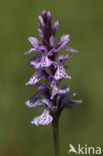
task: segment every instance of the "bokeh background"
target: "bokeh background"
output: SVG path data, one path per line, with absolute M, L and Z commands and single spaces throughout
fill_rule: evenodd
M 25 106 L 25 101 L 37 91 L 32 86 L 28 87 L 24 85 L 34 72 L 27 64 L 27 60 L 32 57 L 32 55 L 24 56 L 24 52 L 28 50 L 31 46 L 27 39 L 30 36 L 34 36 L 38 37 L 37 34 L 38 22 L 37 17 L 43 9 L 52 11 L 53 22 L 58 19 L 60 24 L 60 28 L 57 34 L 57 39 L 64 33 L 69 33 L 71 36 L 70 46 L 75 49 L 79 49 L 79 53 L 74 54 L 67 64 L 70 65 L 69 73 L 72 77 L 72 80 L 62 82 L 71 86 L 71 92 L 77 92 L 77 99 L 83 99 L 83 104 L 76 106 L 72 109 L 64 111 L 61 116 L 60 123 L 60 144 L 61 156 L 67 156 L 70 143 L 77 147 L 78 144 L 92 146 L 101 146 L 103 149 L 103 0 L 90 0 L 49 0 L 1 0 L 0 3 L 0 156 L 54 156 L 52 129 L 52 125 L 44 126 L 39 126 L 31 125 L 30 122 L 33 118 L 41 113 L 42 109 L 38 108 L 34 109 L 30 109 Z

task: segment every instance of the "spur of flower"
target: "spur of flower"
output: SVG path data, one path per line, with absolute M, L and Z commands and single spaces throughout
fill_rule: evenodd
M 38 16 L 39 26 L 38 30 L 38 34 L 41 39 L 41 43 L 37 38 L 33 37 L 29 37 L 28 39 L 32 45 L 32 48 L 26 52 L 25 51 L 25 55 L 27 54 L 34 53 L 35 55 L 32 59 L 28 61 L 28 64 L 34 69 L 34 73 L 33 75 L 26 84 L 27 85 L 33 85 L 37 90 L 36 94 L 31 97 L 26 103 L 27 106 L 31 108 L 34 107 L 39 107 L 39 106 L 44 108 L 44 110 L 40 116 L 34 118 L 31 122 L 31 123 L 36 125 L 37 127 L 39 124 L 43 125 L 47 125 L 53 121 L 54 119 L 59 117 L 64 108 L 71 109 L 75 104 L 79 104 L 83 101 L 81 100 L 75 100 L 71 99 L 77 94 L 73 93 L 70 93 L 70 88 L 67 84 L 61 88 L 59 86 L 63 79 L 71 79 L 71 76 L 67 74 L 66 69 L 68 72 L 68 66 L 65 65 L 65 62 L 71 57 L 73 52 L 78 52 L 78 50 L 74 50 L 66 44 L 70 41 L 70 35 L 66 34 L 62 35 L 60 39 L 59 44 L 56 40 L 56 33 L 59 27 L 59 23 L 57 20 L 52 27 L 51 18 L 51 13 L 44 10 L 40 13 L 42 14 Z M 59 55 L 59 53 L 63 48 L 65 51 L 66 49 L 67 53 L 66 56 L 64 51 L 63 55 Z

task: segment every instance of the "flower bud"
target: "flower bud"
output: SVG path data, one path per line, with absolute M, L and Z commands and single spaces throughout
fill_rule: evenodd
M 54 30 L 55 33 L 58 29 L 59 27 L 59 22 L 57 20 L 54 24 L 54 28 L 53 26 Z
M 51 14 L 50 10 L 47 14 L 47 19 L 50 23 L 51 19 Z
M 43 20 L 42 16 L 38 16 L 38 19 L 40 24 L 44 24 L 44 20 Z
M 46 11 L 44 9 L 41 14 L 44 19 L 46 16 Z
M 44 36 L 44 35 L 41 29 L 39 27 L 38 30 L 38 34 L 42 39 Z
M 54 36 L 51 36 L 49 41 L 50 47 L 54 47 L 54 49 L 56 45 L 56 41 Z

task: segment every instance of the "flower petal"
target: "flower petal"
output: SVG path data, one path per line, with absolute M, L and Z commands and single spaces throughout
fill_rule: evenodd
M 33 85 L 37 83 L 39 80 L 40 82 L 41 77 L 42 79 L 43 77 L 41 73 L 41 71 L 37 71 L 39 72 L 35 72 L 35 73 L 26 84 L 27 85 Z
M 38 62 L 40 61 L 41 55 L 39 54 L 37 55 L 28 61 L 28 64 L 33 67 L 35 66 L 31 65 L 31 62 L 35 61 Z
M 43 18 L 46 18 L 47 13 L 46 12 L 44 9 L 41 14 Z
M 35 61 L 31 61 L 30 64 L 35 66 L 35 69 L 48 68 L 52 63 L 53 65 L 53 61 L 52 61 L 46 56 L 42 56 L 41 61 L 39 63 Z
M 38 34 L 43 40 L 44 35 L 43 31 L 39 28 L 38 29 Z
M 38 87 L 37 85 L 38 89 L 38 90 L 42 90 L 50 87 L 49 86 L 48 84 L 37 83 Z
M 36 52 L 36 49 L 35 48 L 31 48 L 31 49 L 25 52 L 24 55 L 31 54 L 29 53 Z
M 43 23 L 44 25 L 44 21 L 42 16 L 38 16 L 39 23 L 42 25 Z
M 54 118 L 50 115 L 48 110 L 44 110 L 44 112 L 39 116 L 34 118 L 31 122 L 31 123 L 36 125 L 37 127 L 39 124 L 43 125 L 47 125 L 51 123 L 53 119 Z
M 54 99 L 55 95 L 59 95 L 66 94 L 68 92 L 68 88 L 67 87 L 63 89 L 59 88 L 55 85 L 51 86 L 52 88 L 51 100 L 52 99 Z
M 65 35 L 61 36 L 59 44 L 58 51 L 60 51 L 63 47 L 64 49 L 64 46 L 71 40 L 69 39 L 70 35 L 66 34 L 68 35 Z
M 58 67 L 54 77 L 56 81 L 57 80 L 60 80 L 64 78 L 71 79 L 71 76 L 67 75 L 67 73 L 65 71 L 64 67 L 62 65 L 58 65 Z
M 47 84 L 43 84 L 38 82 L 38 83 L 35 84 L 36 87 L 40 93 L 41 94 L 45 97 L 45 98 L 50 99 L 50 95 L 51 97 L 49 89 L 50 86 Z
M 47 105 L 47 108 L 52 108 L 53 104 L 49 99 L 43 99 L 42 102 Z
M 54 48 L 53 48 L 48 52 L 48 56 L 52 56 L 53 54 L 58 53 L 58 50 Z
M 55 22 L 53 28 L 55 33 L 58 29 L 59 27 L 59 22 L 57 21 Z
M 49 10 L 47 13 L 47 20 L 49 24 L 51 21 L 51 12 Z
M 50 47 L 55 48 L 56 44 L 56 41 L 54 36 L 51 36 L 49 40 Z
M 46 55 L 47 51 L 47 48 L 45 46 L 41 45 L 39 48 L 40 53 L 44 54 L 45 53 Z
M 75 104 L 79 104 L 82 103 L 82 100 L 75 100 L 71 99 L 71 96 L 75 96 L 77 94 L 75 93 L 71 94 L 67 93 L 66 95 L 65 93 L 63 97 L 62 94 L 58 102 L 59 107 L 64 108 L 72 108 Z
M 65 89 L 68 93 L 70 91 L 70 87 L 67 85 L 63 86 L 62 89 Z
M 66 43 L 70 41 L 69 37 L 71 36 L 69 35 L 64 35 L 62 36 L 61 36 L 59 44 L 57 48 L 54 48 L 49 51 L 48 56 L 52 56 L 54 54 L 58 53 L 61 49 L 65 47 Z
M 35 38 L 31 37 L 29 37 L 29 41 L 31 42 L 34 47 L 29 50 L 28 51 L 24 53 L 24 55 L 29 54 L 33 52 L 43 53 L 47 53 L 47 49 L 44 45 L 40 45 L 42 44 Z
M 41 106 L 40 99 L 40 94 L 38 93 L 33 96 L 27 101 L 26 102 L 25 104 L 29 107 L 31 108 L 32 107 Z
M 58 63 L 60 64 L 64 64 L 66 60 L 68 60 L 72 55 L 73 54 L 69 54 L 65 56 L 63 55 L 59 56 L 58 59 Z
M 61 44 L 66 43 L 71 40 L 69 39 L 70 37 L 70 35 L 66 34 L 67 35 L 62 35 L 60 39 L 60 42 Z
M 70 47 L 66 45 L 65 44 L 65 48 L 67 51 L 74 52 L 78 52 L 78 50 L 75 50 Z
M 65 108 L 71 108 L 76 104 L 81 104 L 82 102 L 82 100 L 73 100 L 71 99 L 69 100 L 67 105 L 65 105 Z
M 36 48 L 37 48 L 41 45 L 39 41 L 37 41 L 39 40 L 34 37 L 29 37 L 28 39 L 32 45 Z

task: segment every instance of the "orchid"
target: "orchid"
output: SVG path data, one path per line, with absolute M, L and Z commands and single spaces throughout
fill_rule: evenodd
M 59 43 L 57 43 L 55 35 L 58 30 L 59 26 L 59 22 L 57 21 L 54 23 L 53 28 L 51 22 L 52 16 L 51 18 L 51 13 L 44 10 L 43 10 L 40 16 L 38 16 L 39 24 L 40 28 L 38 30 L 38 34 L 41 38 L 42 42 L 41 42 L 37 39 L 34 37 L 29 37 L 28 39 L 29 41 L 32 45 L 31 49 L 24 53 L 27 54 L 33 53 L 35 54 L 34 58 L 30 59 L 27 63 L 36 71 L 26 84 L 27 85 L 33 85 L 37 89 L 37 93 L 30 98 L 26 103 L 26 104 L 29 108 L 36 107 L 43 107 L 44 109 L 43 113 L 39 116 L 34 118 L 31 122 L 31 123 L 36 125 L 37 127 L 39 124 L 43 125 L 47 125 L 51 123 L 53 123 L 54 127 L 55 127 L 61 113 L 65 108 L 69 109 L 73 107 L 77 104 L 83 103 L 82 102 L 82 100 L 75 100 L 71 99 L 76 95 L 75 93 L 71 94 L 70 91 L 70 87 L 66 85 L 61 88 L 60 89 L 59 85 L 63 79 L 71 79 L 71 78 L 70 74 L 69 76 L 66 71 L 68 67 L 65 66 L 65 62 L 73 55 L 71 53 L 77 52 L 79 50 L 75 50 L 68 46 L 67 44 L 70 40 L 70 35 L 66 34 L 62 35 L 60 39 Z M 59 56 L 59 52 L 63 49 L 70 52 L 69 54 L 67 51 L 67 55 L 63 54 L 64 55 Z M 43 100 L 41 97 L 43 97 L 44 96 Z M 42 79 L 42 84 L 41 82 Z

